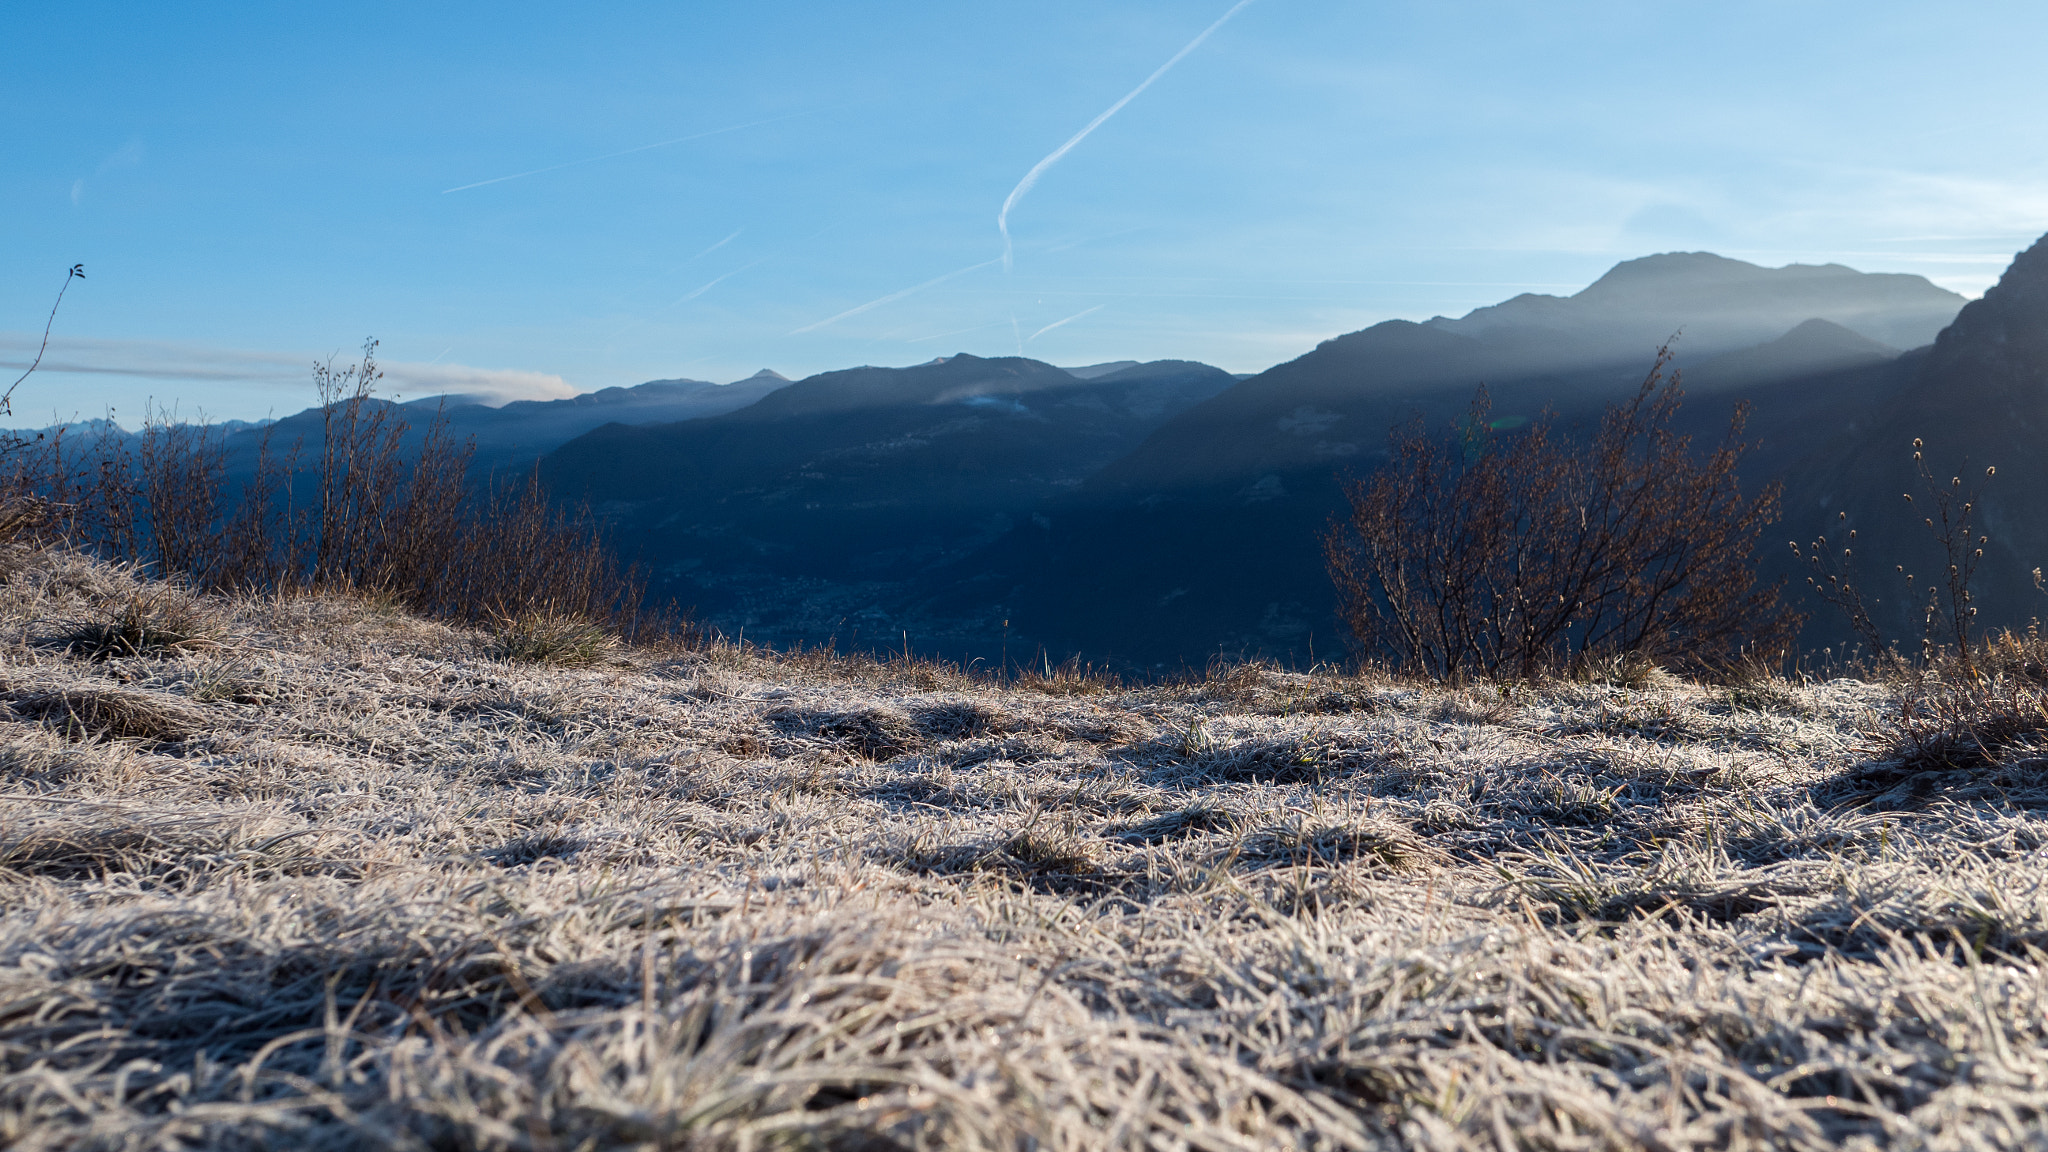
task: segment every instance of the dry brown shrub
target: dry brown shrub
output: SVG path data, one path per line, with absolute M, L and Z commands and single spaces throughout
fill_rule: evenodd
M 552 502 L 535 473 L 515 478 L 471 477 L 472 445 L 455 442 L 443 413 L 432 417 L 418 446 L 408 447 L 403 412 L 373 395 L 381 378 L 373 340 L 355 364 L 317 363 L 314 374 L 322 426 L 316 443 L 274 447 L 266 431 L 251 476 L 236 494 L 229 491 L 225 434 L 208 426 L 181 424 L 152 409 L 132 440 L 106 428 L 81 438 L 64 429 L 0 455 L 0 509 L 33 506 L 51 513 L 23 521 L 23 531 L 43 543 L 63 541 L 214 590 L 312 591 L 383 596 L 413 612 L 470 623 L 534 613 L 588 619 L 630 639 L 674 643 L 695 637 L 687 613 L 645 610 L 641 575 L 619 562 L 593 512 Z
M 1616 657 L 1687 666 L 1714 663 L 1748 647 L 1777 651 L 1787 646 L 1798 619 L 1778 602 L 1778 588 L 1756 588 L 1754 545 L 1779 512 L 1776 485 L 1749 499 L 1741 494 L 1735 470 L 1749 446 L 1742 438 L 1746 409 L 1738 406 L 1722 446 L 1701 458 L 1671 425 L 1682 397 L 1665 348 L 1632 401 L 1610 405 L 1588 445 L 1566 443 L 1547 417 L 1515 433 L 1496 431 L 1483 387 L 1467 416 L 1447 438 L 1417 424 L 1392 435 L 1389 463 L 1376 475 L 1349 484 L 1349 513 L 1325 535 L 1325 553 L 1345 621 L 1370 657 L 1440 681 L 1471 677 L 1529 679 Z

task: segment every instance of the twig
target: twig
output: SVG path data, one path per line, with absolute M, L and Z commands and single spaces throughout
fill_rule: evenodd
M 46 350 L 55 316 L 72 278 L 84 279 L 82 264 L 74 264 L 69 269 L 48 317 L 41 344 L 33 361 L 17 380 L 10 385 L 4 393 L 0 393 L 0 415 L 11 415 L 11 397 L 14 390 L 36 370 Z

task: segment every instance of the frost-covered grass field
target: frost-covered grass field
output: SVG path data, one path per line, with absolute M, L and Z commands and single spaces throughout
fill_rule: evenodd
M 1225 668 L 1199 684 L 1122 689 L 1070 678 L 1000 687 L 930 666 L 735 650 L 653 652 L 450 629 L 359 598 L 196 600 L 73 555 L 16 555 L 1 586 L 0 1143 L 15 1148 L 1134 1148 L 2036 1146 L 2048 1141 L 2048 786 L 2038 691 L 2008 683 L 1998 723 L 1954 723 L 1926 687 L 1763 680 L 1718 687 L 1667 680 L 1447 690 L 1391 680 Z M 556 652 L 583 666 L 503 658 Z

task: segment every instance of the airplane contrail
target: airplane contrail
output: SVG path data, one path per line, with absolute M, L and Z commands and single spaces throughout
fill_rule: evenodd
M 711 253 L 723 247 L 739 237 L 744 232 L 744 228 L 736 230 L 726 237 L 694 255 L 686 263 L 693 261 Z
M 1035 332 L 1026 342 L 1035 341 L 1039 336 L 1089 315 L 1105 306 L 1098 304 L 1073 315 L 1049 324 Z
M 726 279 L 764 263 L 767 257 L 763 257 L 719 276 L 673 301 L 666 307 L 671 307 L 697 298 Z
M 993 259 L 958 269 L 927 281 L 854 307 L 838 314 L 794 330 L 789 335 L 804 334 L 865 312 L 877 307 L 900 300 L 913 294 L 959 276 L 998 263 L 1000 259 Z
M 580 159 L 542 168 L 476 182 L 442 190 L 444 195 L 618 157 L 660 148 L 752 127 L 815 114 L 819 110 L 810 110 L 730 126 L 597 156 Z
M 1201 44 L 1213 33 L 1253 0 L 1239 0 L 1225 14 L 1198 35 L 1130 92 L 1092 120 L 1082 129 L 1029 170 L 1007 197 L 1000 209 L 997 222 L 1003 241 L 1002 263 L 1006 272 L 1011 269 L 1012 245 L 1007 223 L 1008 214 L 1044 173 L 1072 149 Z

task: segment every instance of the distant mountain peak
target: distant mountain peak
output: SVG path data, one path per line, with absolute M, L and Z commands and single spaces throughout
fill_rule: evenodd
M 1453 320 L 1432 319 L 1428 326 L 1465 335 L 1517 331 L 1566 337 L 1581 350 L 1602 343 L 1611 352 L 1640 356 L 1674 334 L 1683 333 L 1677 347 L 1682 353 L 1715 354 L 1774 339 L 1789 317 L 1822 318 L 1892 348 L 1912 348 L 1930 342 L 1967 301 L 1918 275 L 1862 272 L 1839 264 L 1790 264 L 1774 269 L 1704 251 L 1662 253 L 1619 262 L 1582 291 L 1569 296 L 1524 294 Z
M 771 369 L 765 367 L 745 379 L 749 381 L 774 380 L 785 382 L 791 382 L 789 378 Z
M 1852 277 L 1867 275 L 1847 266 L 1833 263 L 1817 265 L 1792 263 L 1779 268 L 1771 268 L 1705 251 L 1660 253 L 1620 262 L 1573 298 L 1597 298 L 1611 293 L 1640 291 L 1647 282 L 1683 281 L 1693 285 L 1750 283 L 1755 281 Z
M 1828 320 L 1808 319 L 1779 337 L 1752 347 L 1709 358 L 1685 372 L 1687 387 L 1702 386 L 1709 390 L 1742 387 L 1760 387 L 1779 381 L 1867 367 L 1896 359 L 1900 351 Z
M 1801 347 L 1822 346 L 1855 350 L 1888 357 L 1897 355 L 1899 350 L 1875 340 L 1863 336 L 1839 324 L 1824 319 L 1814 318 L 1803 322 L 1770 344 L 1782 347 Z

